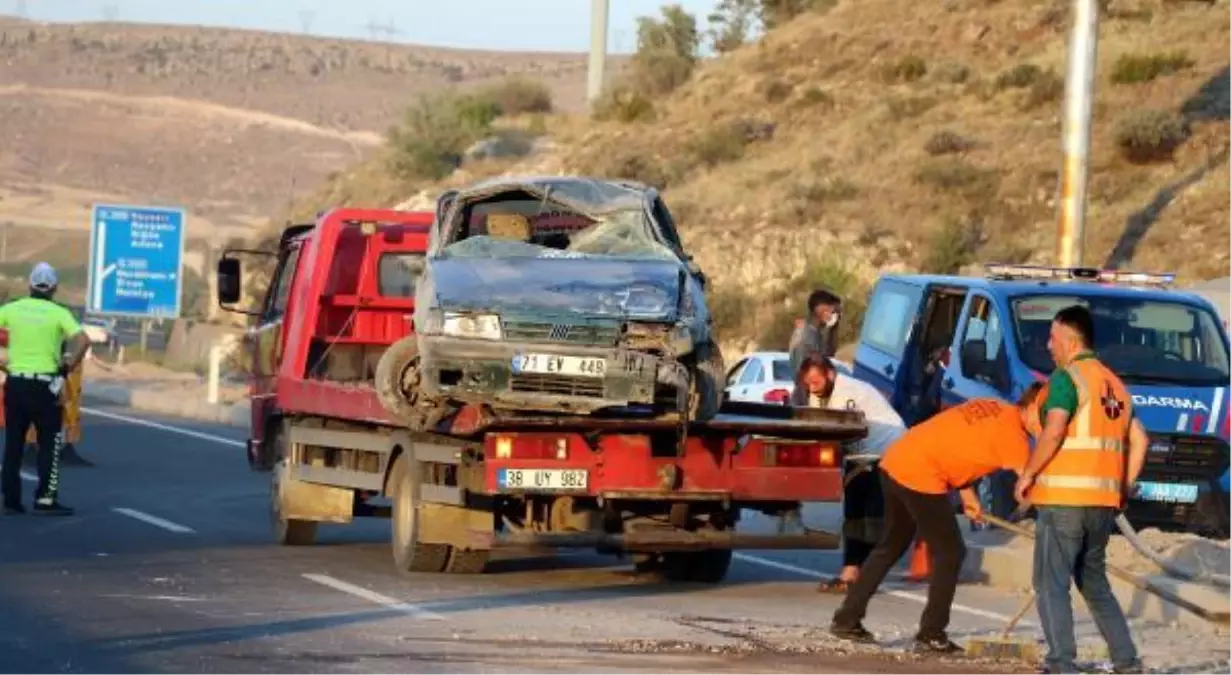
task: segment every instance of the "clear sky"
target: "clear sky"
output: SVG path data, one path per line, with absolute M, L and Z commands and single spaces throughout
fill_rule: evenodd
M 310 33 L 337 37 L 370 38 L 369 23 L 393 25 L 400 33 L 386 39 L 410 43 L 473 48 L 556 51 L 584 51 L 588 49 L 590 0 L 0 0 L 0 13 L 15 14 L 24 9 L 26 19 L 54 21 L 96 21 L 112 15 L 119 21 L 212 25 L 303 33 L 306 24 Z M 635 46 L 635 19 L 639 16 L 658 14 L 664 0 L 610 0 L 609 52 L 630 52 Z M 674 0 L 703 21 L 718 0 Z

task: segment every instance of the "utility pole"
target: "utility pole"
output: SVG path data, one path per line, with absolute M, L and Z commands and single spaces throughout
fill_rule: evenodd
M 1063 163 L 1060 187 L 1059 220 L 1057 235 L 1057 265 L 1063 267 L 1081 266 L 1083 256 L 1088 178 L 1088 162 L 1098 40 L 1098 0 L 1075 0 L 1073 22 L 1068 54 L 1063 130 Z
M 311 10 L 300 10 L 298 14 L 300 19 L 303 31 L 306 35 L 310 33 L 311 26 L 316 16 L 316 12 Z
M 588 73 L 587 101 L 593 103 L 601 94 L 604 86 L 607 51 L 609 8 L 609 0 L 591 0 L 591 38 Z

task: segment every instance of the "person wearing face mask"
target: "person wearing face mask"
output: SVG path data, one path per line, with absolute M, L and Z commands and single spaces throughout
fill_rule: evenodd
M 825 408 L 839 410 L 858 410 L 863 412 L 868 428 L 868 436 L 845 448 L 843 470 L 843 561 L 839 578 L 823 581 L 818 590 L 831 593 L 843 593 L 858 579 L 860 567 L 866 560 L 881 535 L 884 513 L 884 499 L 881 491 L 877 464 L 886 449 L 904 433 L 905 426 L 901 418 L 881 393 L 868 383 L 838 372 L 830 359 L 815 354 L 805 358 L 797 377 L 790 404 L 796 407 Z
M 808 320 L 797 324 L 788 347 L 792 372 L 799 373 L 804 360 L 808 356 L 815 354 L 831 358 L 837 350 L 837 328 L 840 318 L 841 300 L 836 294 L 824 289 L 817 289 L 811 293 L 808 299 Z

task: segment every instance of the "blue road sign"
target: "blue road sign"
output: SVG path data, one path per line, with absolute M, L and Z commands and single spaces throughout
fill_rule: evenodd
M 87 308 L 93 314 L 126 316 L 142 318 L 178 318 L 181 312 L 182 268 L 185 239 L 184 210 L 172 208 L 99 204 L 93 207 L 91 232 Z

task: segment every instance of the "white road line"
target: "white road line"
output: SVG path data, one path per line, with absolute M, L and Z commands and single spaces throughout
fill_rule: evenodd
M 246 448 L 246 444 L 242 441 L 215 435 L 167 425 L 142 419 L 82 406 L 80 410 L 85 413 L 109 419 L 183 435 L 234 447 Z
M 113 507 L 112 511 L 147 523 L 175 533 L 196 533 L 193 529 L 137 510 L 123 507 Z
M 734 558 L 747 562 L 788 572 L 811 578 L 823 579 L 829 576 L 814 570 L 738 552 L 733 554 Z M 988 611 L 955 603 L 950 607 L 954 611 L 959 611 L 972 615 L 1007 623 L 1011 617 Z M 894 589 L 883 589 L 883 593 L 899 598 L 913 601 L 924 605 L 927 600 L 926 596 L 912 592 Z M 1032 626 L 1031 622 L 1022 620 L 1018 625 L 1023 626 Z
M 351 584 L 326 575 L 305 573 L 301 575 L 306 579 L 395 610 L 417 618 L 428 620 L 444 620 L 443 616 L 414 604 L 404 603 L 362 587 Z
M 38 476 L 30 472 L 22 470 L 20 473 L 20 477 L 24 480 L 30 482 L 38 482 Z

